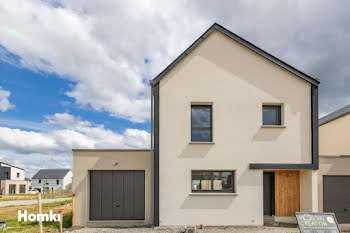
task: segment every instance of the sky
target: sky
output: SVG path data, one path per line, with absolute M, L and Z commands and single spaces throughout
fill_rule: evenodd
M 350 103 L 350 42 L 350 1 L 346 1 L 300 0 L 285 1 L 232 0 L 228 1 L 190 0 L 167 1 L 163 0 L 122 1 L 108 0 L 101 1 L 91 0 L 2 0 L 0 6 L 0 161 L 26 168 L 26 176 L 31 177 L 39 168 L 70 168 L 72 164 L 72 148 L 150 148 L 150 93 L 149 82 L 206 30 L 216 22 L 291 65 L 320 80 L 320 117 Z

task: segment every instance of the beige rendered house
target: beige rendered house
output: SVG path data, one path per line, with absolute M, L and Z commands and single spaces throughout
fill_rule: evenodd
M 320 156 L 319 185 L 319 212 L 335 212 L 338 222 L 343 223 L 350 223 L 350 104 L 320 119 L 319 124 Z
M 28 193 L 29 185 L 29 181 L 25 179 L 25 170 L 22 168 L 17 167 L 3 162 L 0 162 L 0 194 L 4 195 L 15 194 L 24 194 Z
M 73 150 L 73 191 L 76 195 L 76 223 L 83 226 L 144 225 L 164 226 L 175 225 L 263 225 L 265 216 L 276 216 L 282 219 L 293 217 L 296 211 L 318 212 L 317 174 L 318 164 L 318 89 L 319 81 L 294 68 L 217 24 L 214 24 L 183 53 L 161 73 L 151 81 L 152 95 L 152 145 L 150 150 Z

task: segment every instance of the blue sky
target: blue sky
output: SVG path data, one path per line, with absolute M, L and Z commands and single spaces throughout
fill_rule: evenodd
M 94 111 L 88 106 L 82 106 L 75 104 L 75 100 L 65 95 L 65 92 L 70 91 L 71 87 L 75 83 L 61 78 L 56 74 L 50 74 L 34 72 L 28 69 L 17 67 L 7 63 L 0 62 L 0 86 L 11 92 L 10 102 L 15 104 L 15 108 L 5 112 L 0 112 L 1 125 L 16 128 L 38 131 L 37 125 L 45 121 L 45 115 L 51 115 L 57 113 L 69 113 L 76 116 L 81 116 L 84 120 L 88 120 L 98 124 L 102 124 L 109 129 L 120 132 L 128 128 L 136 128 L 148 131 L 150 126 L 149 121 L 141 123 L 134 123 L 128 120 L 111 117 L 106 111 Z M 33 127 L 30 123 L 34 125 Z
M 157 1 L 73 0 L 4 0 L 0 6 L 0 161 L 26 168 L 28 178 L 41 168 L 72 167 L 71 148 L 148 148 L 150 144 L 150 94 L 149 81 L 160 72 L 207 29 L 216 22 L 293 66 L 321 80 L 320 93 L 320 116 L 324 115 L 350 103 L 350 70 L 347 65 L 350 58 L 350 22 L 348 18 L 350 1 L 339 1 L 337 5 L 325 0 L 293 0 L 289 1 L 271 0 L 262 1 L 250 0 L 230 0 L 217 2 L 208 0 Z

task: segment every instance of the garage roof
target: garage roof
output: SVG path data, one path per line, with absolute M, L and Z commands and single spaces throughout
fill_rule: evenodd
M 325 116 L 319 119 L 319 124 L 320 126 L 335 120 L 347 115 L 350 114 L 350 105 L 348 105 L 344 107 Z

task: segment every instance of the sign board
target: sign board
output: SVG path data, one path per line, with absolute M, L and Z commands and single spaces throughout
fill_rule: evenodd
M 295 214 L 298 224 L 299 229 L 301 233 L 340 233 L 340 232 L 337 221 L 334 214 L 332 213 L 306 213 L 296 212 Z

